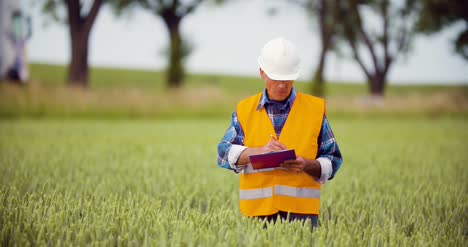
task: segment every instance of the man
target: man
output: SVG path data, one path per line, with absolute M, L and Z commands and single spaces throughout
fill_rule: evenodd
M 324 100 L 297 92 L 293 87 L 294 81 L 299 77 L 300 67 L 300 61 L 299 56 L 293 44 L 284 38 L 277 38 L 270 41 L 264 46 L 258 59 L 261 77 L 265 82 L 265 88 L 263 92 L 252 96 L 239 102 L 235 111 L 232 115 L 231 124 L 218 146 L 218 166 L 240 173 L 240 209 L 243 215 L 273 221 L 278 218 L 303 221 L 310 218 L 313 227 L 317 227 L 320 202 L 320 185 L 333 178 L 342 163 L 342 157 L 332 131 L 326 117 Z M 295 160 L 285 161 L 279 168 L 253 169 L 249 161 L 249 156 L 260 154 L 294 148 L 297 156 Z

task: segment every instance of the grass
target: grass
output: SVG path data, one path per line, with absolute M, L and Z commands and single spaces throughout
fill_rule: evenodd
M 160 91 L 166 89 L 164 72 L 156 71 L 121 69 L 103 68 L 90 68 L 90 86 L 92 90 L 105 89 L 133 89 L 137 88 L 147 90 L 153 90 Z M 263 85 L 260 79 L 255 77 L 235 76 L 224 75 L 188 74 L 185 82 L 187 88 L 199 88 L 214 87 L 223 89 L 226 92 L 233 94 L 248 94 L 256 93 Z M 66 76 L 66 67 L 53 65 L 41 64 L 30 64 L 31 77 L 35 81 L 40 82 L 42 86 L 63 87 Z M 456 86 L 424 85 L 425 86 L 413 85 L 393 85 L 388 87 L 386 93 L 390 96 L 398 96 L 412 94 L 416 92 L 431 93 L 454 89 L 461 90 L 468 95 L 468 85 Z M 327 84 L 327 95 L 331 97 L 336 96 L 361 96 L 367 94 L 368 90 L 366 84 L 358 84 L 351 82 L 333 82 Z M 300 91 L 309 91 L 310 87 L 309 83 L 304 81 L 299 81 L 295 85 Z
M 47 119 L 0 120 L 0 241 L 3 246 L 56 245 L 212 246 L 465 246 L 467 241 L 468 217 L 467 181 L 468 171 L 465 167 L 468 159 L 467 146 L 468 133 L 464 119 L 442 118 L 349 119 L 331 117 L 330 121 L 344 157 L 344 164 L 335 178 L 323 187 L 319 228 L 312 233 L 309 227 L 297 223 L 270 225 L 264 230 L 260 222 L 242 217 L 238 210 L 238 178 L 236 174 L 216 167 L 216 146 L 229 124 L 228 119 L 103 120 Z
M 265 85 L 257 78 L 214 75 L 189 75 L 183 88 L 176 90 L 169 90 L 165 87 L 163 75 L 159 72 L 97 68 L 91 69 L 90 90 L 84 90 L 68 88 L 64 85 L 65 67 L 39 64 L 31 64 L 31 81 L 27 86 L 10 85 L 0 82 L 0 117 L 14 118 L 19 117 L 74 117 L 97 118 L 164 118 L 200 116 L 207 117 L 226 117 L 234 110 L 236 102 L 247 96 L 261 91 Z M 382 116 L 391 115 L 398 116 L 407 115 L 435 116 L 446 115 L 468 115 L 468 86 L 389 86 L 387 92 L 387 96 L 383 102 L 376 104 L 363 97 L 367 92 L 367 87 L 363 84 L 328 83 L 327 88 L 327 114 L 338 116 L 348 115 L 355 116 Z M 308 92 L 309 83 L 298 82 L 294 85 L 299 91 Z

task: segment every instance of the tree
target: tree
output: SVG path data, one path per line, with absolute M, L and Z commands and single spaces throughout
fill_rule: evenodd
M 452 0 L 448 1 L 432 0 L 421 0 L 421 13 L 418 20 L 417 27 L 418 31 L 429 34 L 435 33 L 457 22 L 464 23 L 464 29 L 461 30 L 454 42 L 455 51 L 465 59 L 468 60 L 468 1 L 464 0 Z
M 317 22 L 319 30 L 320 42 L 321 46 L 319 58 L 315 72 L 311 82 L 312 86 L 312 94 L 319 96 L 325 96 L 325 83 L 324 72 L 328 54 L 334 47 L 334 41 L 337 36 L 335 34 L 339 26 L 337 14 L 339 13 L 338 9 L 341 0 L 332 0 L 334 1 L 326 0 L 288 0 L 291 2 L 299 4 L 301 6 L 310 14 L 311 18 L 317 18 Z
M 184 17 L 194 12 L 197 7 L 204 1 L 202 0 L 189 0 L 185 1 L 177 0 L 119 0 L 117 4 L 117 10 L 132 4 L 136 4 L 152 12 L 153 14 L 162 19 L 168 33 L 170 42 L 168 54 L 169 62 L 168 60 L 167 78 L 168 86 L 172 88 L 176 88 L 181 86 L 184 79 L 185 74 L 183 62 L 184 57 L 188 55 L 190 51 L 188 44 L 182 37 L 180 30 L 180 26 Z
M 60 6 L 66 8 L 67 17 L 66 20 L 68 24 L 71 43 L 71 60 L 68 69 L 68 84 L 71 86 L 84 87 L 88 87 L 89 71 L 88 61 L 89 45 L 89 37 L 96 18 L 102 5 L 104 0 L 83 1 L 77 0 L 46 0 L 43 6 L 43 12 L 51 15 L 54 19 L 59 20 L 58 14 Z
M 182 65 L 182 60 L 188 53 L 183 49 L 185 47 L 181 35 L 180 28 L 181 20 L 189 14 L 194 11 L 197 6 L 203 1 L 201 0 L 194 0 L 187 4 L 184 4 L 177 0 L 172 0 L 170 4 L 165 5 L 162 0 L 159 6 L 149 4 L 148 7 L 152 9 L 162 18 L 167 29 L 170 40 L 169 58 L 169 62 L 167 78 L 168 84 L 171 87 L 180 87 L 184 78 L 185 73 L 183 63 Z
M 416 1 L 406 0 L 400 5 L 396 3 L 388 0 L 349 0 L 342 2 L 339 15 L 343 26 L 343 34 L 345 39 L 351 49 L 353 59 L 357 62 L 367 78 L 371 95 L 379 98 L 383 97 L 388 73 L 393 63 L 401 53 L 405 53 L 409 51 L 413 31 L 415 26 L 417 13 Z M 367 61 L 364 54 L 367 54 Z M 364 19 L 364 11 L 366 14 Z

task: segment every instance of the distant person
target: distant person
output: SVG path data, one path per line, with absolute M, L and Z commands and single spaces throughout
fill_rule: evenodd
M 303 221 L 310 219 L 313 227 L 317 227 L 320 202 L 320 186 L 334 177 L 342 162 L 342 157 L 338 146 L 325 114 L 325 103 L 323 99 L 297 92 L 293 85 L 300 73 L 300 59 L 295 47 L 291 42 L 283 38 L 277 38 L 270 41 L 264 46 L 258 59 L 260 76 L 265 82 L 265 89 L 257 94 L 240 101 L 237 105 L 236 111 L 232 114 L 231 123 L 222 140 L 218 145 L 218 166 L 240 173 L 240 210 L 243 215 L 267 220 L 273 222 L 278 218 Z M 289 160 L 281 164 L 280 168 L 253 169 L 248 156 L 286 149 L 294 149 L 296 154 L 296 160 Z
M 7 71 L 7 79 L 13 81 L 22 83 L 26 83 L 29 77 L 29 73 L 27 69 L 26 54 L 26 41 L 30 38 L 31 34 L 31 28 L 30 21 L 31 20 L 27 19 L 27 30 L 25 30 L 24 19 L 21 11 L 17 10 L 12 13 L 12 29 L 10 33 L 6 33 L 8 38 L 14 48 L 14 55 L 15 53 L 14 64 L 10 65 Z

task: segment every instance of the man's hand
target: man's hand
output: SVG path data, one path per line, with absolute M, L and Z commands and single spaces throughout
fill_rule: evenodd
M 297 160 L 287 160 L 283 163 L 281 164 L 281 168 L 282 167 L 294 172 L 300 172 L 304 170 L 307 165 L 307 163 L 305 159 L 303 157 L 299 156 L 295 159 Z
M 286 150 L 287 148 L 283 144 L 276 140 L 272 139 L 262 148 L 262 153 L 274 152 L 277 151 Z
M 265 146 L 261 147 L 248 148 L 246 149 L 241 153 L 237 162 L 237 165 L 245 165 L 249 163 L 250 162 L 249 157 L 252 155 L 262 154 L 270 152 L 274 152 L 283 150 L 287 149 L 285 145 L 284 145 L 278 141 L 273 139 L 271 139 Z
M 320 178 L 321 174 L 321 168 L 320 163 L 316 160 L 307 160 L 300 156 L 297 156 L 296 160 L 288 160 L 281 164 L 281 167 L 288 169 L 289 171 L 296 172 L 301 172 L 303 171 L 310 175 L 315 177 Z

